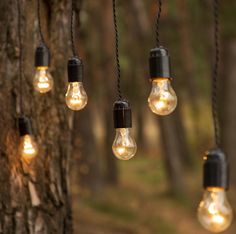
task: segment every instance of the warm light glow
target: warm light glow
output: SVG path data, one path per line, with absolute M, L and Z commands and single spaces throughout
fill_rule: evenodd
M 79 110 L 83 109 L 86 105 L 88 100 L 87 95 L 83 87 L 83 83 L 81 82 L 73 82 L 69 83 L 66 95 L 66 103 L 69 108 L 73 110 Z
M 130 129 L 126 128 L 118 128 L 120 129 L 116 129 L 116 134 L 112 147 L 113 152 L 115 156 L 119 159 L 124 160 L 128 160 L 132 158 L 135 154 L 137 150 L 137 146 L 135 140 L 131 137 L 130 133 Z
M 26 136 L 22 136 L 20 142 L 20 153 L 23 159 L 24 158 L 26 160 L 30 160 L 34 158 L 37 154 L 38 152 L 38 148 L 36 142 L 34 140 L 33 136 L 29 135 L 24 135 Z
M 45 93 L 51 90 L 53 86 L 53 79 L 51 75 L 48 70 L 48 67 L 37 67 L 36 70 L 36 72 L 33 83 L 35 90 L 41 93 Z
M 177 97 L 172 87 L 171 86 L 169 79 L 165 78 L 159 78 L 152 81 L 152 89 L 150 95 L 148 99 L 150 109 L 156 114 L 161 115 L 167 115 L 173 112 L 177 105 Z
M 198 210 L 198 218 L 203 227 L 212 232 L 217 233 L 225 231 L 230 225 L 232 221 L 233 215 L 232 210 L 229 204 L 227 199 L 225 190 L 221 188 L 209 188 L 204 192 L 204 196 L 203 199 L 200 203 Z

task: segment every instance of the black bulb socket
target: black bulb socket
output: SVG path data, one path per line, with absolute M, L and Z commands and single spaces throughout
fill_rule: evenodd
M 19 132 L 20 136 L 31 135 L 33 135 L 33 132 L 31 122 L 29 118 L 25 116 L 22 116 L 18 118 L 18 122 Z
M 50 63 L 50 53 L 48 47 L 43 43 L 41 44 L 36 48 L 35 57 L 35 67 L 49 67 Z
M 83 65 L 83 61 L 80 59 L 76 57 L 73 57 L 68 60 L 68 82 L 83 82 L 83 74 L 84 70 Z
M 124 100 L 118 100 L 120 101 L 116 101 L 113 106 L 113 113 L 114 127 L 115 129 L 120 128 L 131 128 L 132 126 L 132 113 L 130 105 L 128 101 Z
M 171 79 L 171 72 L 170 59 L 169 54 L 167 49 L 161 46 L 159 47 L 158 47 L 151 49 L 150 54 L 149 63 L 150 75 L 150 79 L 151 81 L 155 79 L 162 78 L 166 78 Z
M 227 190 L 229 187 L 229 168 L 226 156 L 222 150 L 220 149 L 214 149 L 207 152 L 204 158 L 203 181 L 203 185 L 205 189 L 213 187 L 220 188 Z

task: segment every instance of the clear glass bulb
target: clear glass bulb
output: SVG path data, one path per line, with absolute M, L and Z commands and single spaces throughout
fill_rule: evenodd
M 115 156 L 119 159 L 124 160 L 128 160 L 132 158 L 135 154 L 137 150 L 137 146 L 135 140 L 131 137 L 129 128 L 120 128 L 116 129 L 116 134 L 112 147 L 113 152 Z
M 159 78 L 152 81 L 152 89 L 148 99 L 149 106 L 152 111 L 156 114 L 161 115 L 167 115 L 173 112 L 175 109 L 177 105 L 177 97 L 172 87 L 171 88 L 170 80 L 166 78 Z
M 38 148 L 33 136 L 27 134 L 27 135 L 22 136 L 20 140 L 20 153 L 22 157 L 26 160 L 30 160 L 36 156 L 38 152 Z
M 88 100 L 87 95 L 84 89 L 83 84 L 82 82 L 70 82 L 68 86 L 68 87 L 66 95 L 66 103 L 69 108 L 76 111 L 76 110 L 80 110 L 84 108 L 86 105 Z
M 45 93 L 51 90 L 53 86 L 53 79 L 48 69 L 48 67 L 44 66 L 46 67 L 37 67 L 36 70 L 35 76 L 33 81 L 34 89 L 40 93 Z
M 209 231 L 216 233 L 222 232 L 226 230 L 230 225 L 232 221 L 233 215 L 232 209 L 227 199 L 225 190 L 221 188 L 209 188 L 204 192 L 203 199 L 200 203 L 198 210 L 198 218 L 203 227 Z

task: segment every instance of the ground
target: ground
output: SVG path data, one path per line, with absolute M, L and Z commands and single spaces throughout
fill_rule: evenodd
M 209 233 L 202 228 L 198 222 L 196 216 L 196 210 L 202 192 L 200 188 L 201 178 L 196 171 L 196 177 L 189 175 L 188 188 L 184 196 L 179 197 L 170 195 L 166 178 L 161 160 L 152 158 L 143 158 L 141 156 L 126 162 L 119 162 L 121 179 L 119 186 L 108 188 L 102 192 L 98 199 L 87 196 L 82 196 L 77 186 L 72 189 L 73 199 L 74 227 L 75 234 L 205 234 Z M 234 224 L 225 234 L 235 234 L 236 228 Z M 191 171 L 191 175 L 195 174 Z

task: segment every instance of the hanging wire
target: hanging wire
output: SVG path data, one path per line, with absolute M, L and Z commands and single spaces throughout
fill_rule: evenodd
M 220 56 L 219 41 L 219 0 L 214 0 L 214 38 L 215 54 L 215 58 L 213 71 L 212 80 L 212 113 L 214 126 L 215 138 L 215 143 L 217 147 L 219 147 L 221 142 L 220 135 L 220 128 L 219 124 L 218 107 L 217 94 L 218 86 L 218 72 Z
M 119 100 L 122 100 L 121 83 L 121 70 L 120 66 L 119 51 L 119 39 L 117 23 L 116 12 L 116 0 L 113 0 L 113 17 L 114 23 L 115 35 L 115 39 L 116 55 L 117 71 L 117 91 Z
M 17 0 L 17 4 L 18 18 L 18 35 L 19 53 L 19 86 L 19 111 L 21 115 L 23 113 L 23 109 L 22 86 L 23 72 L 24 74 L 23 67 L 23 61 L 22 44 L 22 40 L 21 23 L 21 7 L 20 0 Z
M 41 22 L 40 7 L 40 0 L 37 0 L 37 9 L 38 23 L 40 38 L 42 43 L 45 44 L 44 35 L 43 37 L 42 28 Z
M 159 32 L 160 20 L 162 9 L 162 0 L 158 0 L 158 5 L 159 5 L 157 17 L 156 22 L 156 44 L 158 48 L 160 45 Z
M 76 57 L 77 55 L 75 46 L 74 35 L 74 20 L 75 4 L 75 0 L 71 0 L 71 20 L 70 24 L 71 22 L 70 27 L 71 41 L 71 45 L 73 56 Z

